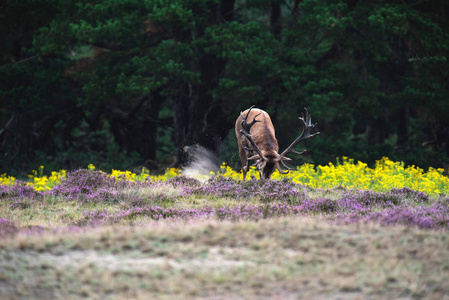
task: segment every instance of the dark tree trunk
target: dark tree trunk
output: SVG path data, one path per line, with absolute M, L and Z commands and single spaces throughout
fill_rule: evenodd
M 303 0 L 294 0 L 294 2 L 292 8 L 292 12 L 296 17 L 298 14 L 299 10 L 299 6 L 302 1 Z
M 183 92 L 178 94 L 177 98 L 173 99 L 173 116 L 174 126 L 175 142 L 178 148 L 181 149 L 188 144 L 196 142 L 194 139 L 194 131 L 195 131 L 193 127 L 197 126 L 199 121 L 194 119 L 198 117 L 198 114 L 195 109 L 197 100 L 194 94 L 192 85 L 189 83 L 187 83 L 184 88 Z
M 404 50 L 408 47 L 404 40 L 400 40 L 396 42 L 391 42 L 391 47 L 395 52 L 386 63 L 379 64 L 380 70 L 380 78 L 381 80 L 380 91 L 389 96 L 393 96 L 393 100 L 389 100 L 383 99 L 381 105 L 384 112 L 379 116 L 372 116 L 373 120 L 368 124 L 366 137 L 369 145 L 379 143 L 383 143 L 389 134 L 396 133 L 397 137 L 396 149 L 407 149 L 409 138 L 408 129 L 410 116 L 408 102 L 394 100 L 394 96 L 400 92 L 401 88 L 397 83 L 406 75 L 410 68 L 410 64 L 406 55 L 404 55 Z M 396 124 L 396 128 L 390 125 Z
M 220 2 L 220 15 L 223 20 L 228 22 L 233 20 L 234 18 L 234 10 L 235 0 L 223 0 L 221 1 Z
M 131 141 L 132 148 L 129 150 L 138 152 L 144 160 L 156 160 L 157 140 L 157 128 L 159 121 L 158 117 L 162 102 L 159 92 L 155 92 L 151 94 L 151 99 L 147 105 L 142 110 L 139 114 L 134 116 L 132 114 L 130 117 L 132 121 L 131 131 L 128 134 Z
M 108 118 L 111 124 L 111 129 L 114 135 L 115 140 L 123 153 L 128 154 L 135 151 L 141 155 L 142 159 L 147 160 L 156 160 L 157 138 L 157 134 L 158 116 L 162 102 L 160 97 L 159 92 L 155 92 L 150 95 L 144 95 L 130 111 L 125 111 L 115 107 L 108 109 Z
M 404 149 L 408 147 L 409 135 L 409 129 L 410 109 L 409 105 L 405 105 L 400 108 L 400 109 L 398 113 L 397 120 L 398 121 L 397 126 L 397 135 L 396 148 L 399 149 Z
M 276 36 L 278 36 L 281 32 L 282 26 L 280 20 L 281 14 L 281 10 L 280 1 L 274 0 L 270 1 L 270 7 L 269 11 L 270 17 L 270 29 L 272 33 Z
M 437 147 L 445 151 L 446 154 L 449 158 L 449 120 L 440 114 L 436 114 L 434 117 L 435 121 L 433 122 L 432 123 L 432 131 L 434 138 L 436 141 Z
M 376 119 L 371 119 L 368 123 L 366 127 L 365 135 L 368 145 L 372 145 L 379 144 L 383 143 L 388 136 L 388 127 L 386 123 L 384 118 L 378 118 Z
M 203 49 L 197 49 L 202 55 L 197 67 L 200 72 L 201 84 L 197 86 L 187 83 L 173 101 L 173 111 L 175 139 L 178 150 L 177 159 L 174 166 L 179 167 L 186 163 L 186 157 L 183 148 L 190 145 L 199 144 L 215 152 L 218 150 L 219 142 L 225 135 L 229 129 L 225 129 L 223 112 L 219 108 L 219 103 L 213 104 L 212 92 L 218 85 L 218 81 L 226 65 L 226 60 L 204 52 Z M 235 0 L 223 0 L 218 4 L 210 4 L 209 8 L 210 10 L 208 22 L 211 25 L 233 20 L 233 13 Z M 196 28 L 195 36 L 201 37 L 204 33 L 204 28 Z

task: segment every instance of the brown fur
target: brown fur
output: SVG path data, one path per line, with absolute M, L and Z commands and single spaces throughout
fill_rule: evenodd
M 256 119 L 261 122 L 256 123 L 250 128 L 250 133 L 254 141 L 264 155 L 268 160 L 264 168 L 259 170 L 262 179 L 269 179 L 276 168 L 274 159 L 278 157 L 279 146 L 275 134 L 275 130 L 270 117 L 267 112 L 253 107 L 247 118 L 249 120 L 253 120 L 257 114 L 261 113 Z M 235 122 L 235 130 L 238 143 L 239 155 L 242 163 L 243 177 L 244 181 L 249 168 L 249 163 L 248 158 L 256 154 L 254 151 L 246 151 L 244 147 L 252 148 L 251 144 L 245 136 L 239 131 L 243 129 L 242 124 L 242 118 L 240 115 Z M 246 110 L 242 113 L 246 116 L 249 110 Z
M 284 151 L 279 154 L 279 148 L 277 140 L 275 136 L 275 130 L 270 117 L 265 111 L 252 107 L 243 112 L 236 120 L 235 129 L 236 135 L 238 142 L 239 153 L 242 164 L 243 176 L 244 181 L 249 168 L 249 160 L 255 160 L 255 165 L 259 171 L 261 179 L 270 179 L 271 175 L 276 169 L 282 174 L 287 174 L 290 169 L 284 162 L 292 160 L 286 156 L 287 153 L 300 154 L 305 153 L 295 151 L 294 147 L 300 142 L 315 136 L 320 132 L 311 133 L 316 125 L 311 123 L 311 117 L 306 108 L 300 119 L 303 125 L 303 131 Z M 286 171 L 281 168 L 280 163 L 289 170 Z

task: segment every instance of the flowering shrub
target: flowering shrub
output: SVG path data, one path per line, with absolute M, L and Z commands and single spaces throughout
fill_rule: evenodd
M 102 187 L 107 188 L 111 188 L 115 186 L 115 180 L 102 171 L 96 171 L 86 170 L 80 169 L 67 174 L 66 178 L 59 183 L 59 187 L 61 185 L 68 188 L 78 187 L 78 188 L 82 189 L 86 187 L 90 189 L 97 189 Z
M 40 166 L 38 171 L 34 170 L 32 171 L 33 175 L 28 175 L 28 177 L 34 181 L 30 182 L 27 182 L 27 185 L 34 187 L 35 190 L 38 191 L 50 190 L 52 188 L 63 179 L 66 177 L 66 170 L 61 170 L 58 172 L 53 171 L 51 175 L 49 177 L 45 175 L 43 175 L 44 166 Z
M 252 204 L 244 204 L 231 207 L 227 206 L 214 208 L 209 206 L 194 208 L 183 208 L 152 206 L 133 207 L 124 209 L 120 208 L 110 212 L 104 209 L 83 212 L 85 217 L 76 225 L 85 224 L 109 224 L 118 223 L 124 220 L 132 221 L 140 217 L 148 217 L 154 220 L 170 219 L 189 220 L 193 219 L 197 220 L 210 219 L 234 221 L 245 220 L 258 220 L 267 218 L 294 215 L 318 215 L 338 223 L 375 222 L 385 225 L 400 224 L 428 229 L 447 229 L 449 225 L 449 206 L 437 202 L 430 206 L 415 206 L 405 205 L 381 207 L 375 204 L 368 205 L 359 201 L 363 202 L 363 197 L 359 198 L 354 197 L 335 200 L 321 198 L 313 200 L 306 199 L 298 205 L 293 205 L 286 203 Z
M 387 157 L 377 161 L 374 168 L 370 168 L 365 164 L 345 158 L 336 165 L 316 166 L 305 164 L 285 175 L 275 172 L 270 180 L 253 180 L 259 176 L 255 168 L 250 168 L 248 180 L 242 182 L 240 173 L 223 164 L 219 172 L 210 175 L 209 179 L 203 182 L 182 175 L 178 169 L 167 169 L 164 175 L 153 176 L 144 168 L 139 175 L 128 171 L 112 170 L 111 174 L 96 170 L 94 165 L 68 173 L 64 170 L 52 172 L 50 176 L 43 175 L 43 166 L 31 174 L 28 183 L 5 175 L 0 175 L 0 200 L 12 210 L 23 210 L 57 202 L 75 202 L 86 210 L 73 224 L 79 226 L 141 221 L 149 218 L 155 220 L 167 219 L 186 220 L 190 219 L 243 220 L 258 220 L 264 218 L 293 215 L 312 215 L 339 223 L 374 222 L 385 224 L 402 224 L 429 229 L 447 229 L 449 225 L 449 197 L 445 196 L 449 191 L 449 178 L 443 175 L 443 170 L 431 168 L 426 172 L 414 166 L 404 167 L 403 163 L 390 161 Z M 16 225 L 7 220 L 1 221 L 0 235 L 16 234 Z
M 180 186 L 184 186 L 194 188 L 192 187 L 197 187 L 201 186 L 201 182 L 196 179 L 188 177 L 180 176 L 176 176 L 174 177 L 169 179 L 164 182 L 175 187 Z
M 184 193 L 189 195 L 192 194 L 197 194 L 210 196 L 249 200 L 253 198 L 263 202 L 283 201 L 284 202 L 297 202 L 302 200 L 305 196 L 303 191 L 300 191 L 300 187 L 287 179 L 281 181 L 269 180 L 261 180 L 237 181 L 233 179 L 222 176 L 214 176 L 209 181 L 202 185 L 198 186 L 184 188 Z
M 397 224 L 410 225 L 427 229 L 447 229 L 449 226 L 449 205 L 442 205 L 439 201 L 430 206 L 421 206 L 407 207 L 401 206 L 379 211 L 372 211 L 366 214 L 360 214 L 356 212 L 352 212 L 347 214 L 341 213 L 333 217 L 337 223 L 375 222 L 385 225 Z
M 52 189 L 48 192 L 50 195 L 63 197 L 67 200 L 74 200 L 83 203 L 111 202 L 115 200 L 117 195 L 116 185 L 116 181 L 105 173 L 100 171 L 86 170 L 78 170 L 68 173 L 66 177 L 62 180 Z
M 449 178 L 443 174 L 443 169 L 430 168 L 427 172 L 415 166 L 404 167 L 402 162 L 394 162 L 385 157 L 377 161 L 374 168 L 370 168 L 363 162 L 354 163 L 352 159 L 343 157 L 342 161 L 335 165 L 331 163 L 325 166 L 316 166 L 305 163 L 285 176 L 276 171 L 272 174 L 272 179 L 279 181 L 287 178 L 293 182 L 314 188 L 328 189 L 337 186 L 382 192 L 397 189 L 407 188 L 430 195 L 449 194 Z M 168 181 L 180 175 L 181 170 L 172 168 L 167 169 L 164 175 L 151 175 L 145 167 L 139 175 L 129 171 L 113 170 L 108 176 L 118 182 Z M 51 176 L 42 175 L 44 167 L 42 165 L 38 171 L 33 171 L 33 175 L 28 175 L 32 181 L 26 183 L 37 191 L 43 191 L 52 189 L 67 176 L 66 171 L 52 172 Z M 242 174 L 223 164 L 215 175 L 212 171 L 211 176 L 233 179 L 237 181 L 242 179 Z M 0 178 L 0 185 L 15 185 L 16 179 L 3 174 Z M 258 171 L 252 166 L 248 173 L 248 178 L 259 178 Z M 91 163 L 86 171 L 99 172 L 103 171 L 95 171 L 95 167 Z M 221 194 L 225 193 L 222 189 Z
M 370 168 L 365 164 L 361 162 L 355 164 L 353 160 L 343 157 L 343 163 L 336 166 L 330 163 L 326 166 L 318 166 L 313 174 L 313 168 L 309 165 L 302 166 L 291 174 L 293 182 L 302 183 L 317 188 L 328 188 L 338 186 L 368 190 L 379 191 L 387 191 L 394 188 L 402 188 L 407 187 L 413 190 L 431 194 L 449 193 L 449 178 L 441 173 L 445 170 L 431 168 L 426 172 L 422 169 L 414 166 L 404 167 L 404 164 L 400 162 L 394 162 L 385 157 L 377 161 L 374 169 Z
M 354 163 L 354 160 L 343 156 L 342 163 L 335 165 L 331 163 L 325 166 L 315 166 L 311 164 L 304 164 L 295 170 L 290 171 L 289 175 L 282 175 L 276 169 L 271 178 L 275 180 L 280 180 L 284 178 L 289 178 L 294 182 L 309 186 L 315 188 L 330 188 L 338 186 L 368 190 L 379 191 L 387 191 L 394 188 L 402 188 L 407 187 L 413 190 L 424 192 L 430 195 L 437 194 L 449 194 L 449 178 L 443 175 L 443 169 L 439 169 L 431 168 L 426 172 L 422 169 L 415 166 L 404 167 L 403 162 L 394 162 L 385 157 L 377 161 L 374 168 L 369 168 L 366 163 L 360 162 Z M 220 174 L 225 177 L 229 177 L 237 180 L 242 177 L 241 173 L 235 172 L 229 166 L 221 165 Z M 258 178 L 258 173 L 253 166 L 248 174 Z
M 0 200 L 6 200 L 10 203 L 10 207 L 14 209 L 17 208 L 29 208 L 33 204 L 42 200 L 43 196 L 42 192 L 36 190 L 31 186 L 19 181 L 14 185 L 0 185 Z
M 180 221 L 206 219 L 234 221 L 245 220 L 258 220 L 266 218 L 294 215 L 315 216 L 338 223 L 375 222 L 386 225 L 401 224 L 429 229 L 449 229 L 449 197 L 440 195 L 431 197 L 426 193 L 405 187 L 382 191 L 366 190 L 340 186 L 322 189 L 296 183 L 289 177 L 278 180 L 236 180 L 229 176 L 215 175 L 205 182 L 183 176 L 176 176 L 162 180 L 146 179 L 142 181 L 116 177 L 91 168 L 69 172 L 55 184 L 51 190 L 38 191 L 31 185 L 19 180 L 13 185 L 0 185 L 0 202 L 20 214 L 20 210 L 25 210 L 25 214 L 29 214 L 29 209 L 45 209 L 47 204 L 53 205 L 66 202 L 79 207 L 79 213 L 69 217 L 70 225 L 81 226 L 100 226 L 104 224 L 119 224 L 171 219 Z M 14 224 L 4 223 L 4 232 L 15 234 Z M 61 214 L 61 218 L 65 218 L 66 214 Z
M 165 172 L 165 174 L 163 175 L 154 175 L 150 176 L 150 179 L 153 181 L 165 181 L 173 178 L 179 175 L 180 175 L 180 169 L 172 168 L 168 168 Z
M 14 185 L 15 183 L 15 177 L 9 176 L 8 176 L 5 174 L 1 174 L 0 177 L 0 185 Z

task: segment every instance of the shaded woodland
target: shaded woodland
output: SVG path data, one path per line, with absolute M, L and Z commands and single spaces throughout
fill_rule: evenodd
M 383 156 L 424 167 L 447 167 L 449 153 L 449 3 L 445 1 L 414 1 L 300 0 L 284 1 L 262 0 L 124 0 L 92 1 L 30 0 L 18 1 L 4 0 L 0 5 L 0 158 L 0 173 L 19 174 L 41 165 L 51 169 L 77 169 L 91 163 L 103 169 L 117 168 L 122 170 L 145 166 L 151 170 L 180 165 L 185 161 L 185 146 L 199 144 L 213 151 L 233 167 L 240 168 L 233 125 L 240 112 L 253 104 L 271 114 L 281 149 L 285 148 L 300 133 L 301 126 L 297 116 L 307 106 L 321 134 L 301 145 L 310 151 L 295 163 L 327 164 L 345 155 L 371 164 Z

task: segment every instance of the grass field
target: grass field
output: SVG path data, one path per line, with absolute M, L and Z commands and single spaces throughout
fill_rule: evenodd
M 0 299 L 299 299 L 449 299 L 449 197 L 441 191 L 446 186 L 427 183 L 427 187 L 434 190 L 419 191 L 406 185 L 381 189 L 357 187 L 340 184 L 328 187 L 317 187 L 289 179 L 267 181 L 251 180 L 244 182 L 231 177 L 228 169 L 204 182 L 178 175 L 172 170 L 159 178 L 116 171 L 115 176 L 92 169 L 50 175 L 45 182 L 37 173 L 26 183 L 4 175 L 0 188 Z M 442 182 L 448 178 L 440 174 Z

